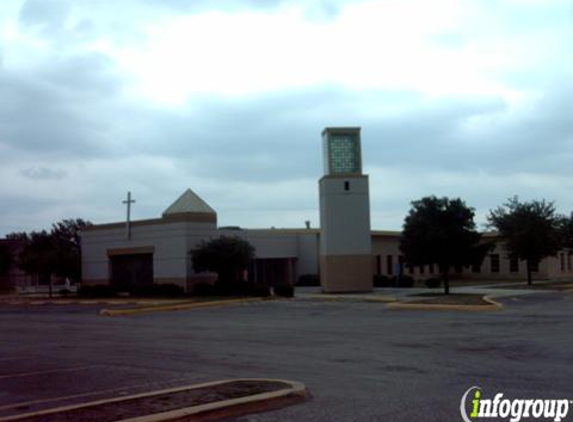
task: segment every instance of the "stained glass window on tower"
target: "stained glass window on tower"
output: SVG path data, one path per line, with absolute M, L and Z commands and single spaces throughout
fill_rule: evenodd
M 331 137 L 329 144 L 329 157 L 331 174 L 353 174 L 361 172 L 360 154 L 358 142 L 349 135 L 339 135 Z

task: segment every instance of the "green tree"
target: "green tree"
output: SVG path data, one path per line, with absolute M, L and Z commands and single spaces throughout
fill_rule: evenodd
M 554 203 L 543 200 L 535 200 L 528 202 L 519 202 L 518 197 L 512 197 L 504 205 L 490 211 L 488 218 L 489 225 L 498 231 L 509 256 L 526 262 L 528 284 L 532 285 L 532 269 L 538 266 L 543 258 L 556 255 L 563 243 L 563 217 L 556 213 Z
M 25 242 L 29 240 L 29 237 L 27 233 L 23 232 L 14 232 L 6 235 L 6 239 L 11 240 L 15 240 Z
M 19 260 L 19 255 L 24 245 L 28 244 L 30 239 L 27 233 L 23 232 L 14 232 L 6 235 L 7 243 L 12 245 L 10 246 L 5 244 L 4 246 L 10 253 L 10 255 L 0 259 L 6 265 L 9 261 L 8 269 L 6 269 L 6 273 L 13 265 L 17 265 L 20 269 Z M 0 276 L 2 272 L 0 268 Z
M 6 237 L 18 241 L 22 245 L 18 259 L 19 267 L 27 273 L 38 277 L 41 281 L 49 285 L 49 294 L 52 295 L 52 284 L 51 279 L 53 274 L 68 279 L 73 282 L 78 282 L 81 278 L 81 250 L 80 235 L 82 230 L 91 225 L 90 222 L 79 219 L 66 219 L 52 225 L 51 232 L 44 231 L 33 232 L 29 235 L 25 233 L 12 233 Z
M 6 275 L 9 271 L 13 263 L 12 253 L 8 245 L 4 244 L 0 244 L 0 276 Z
M 37 276 L 41 282 L 48 283 L 50 298 L 52 295 L 52 286 L 51 277 L 54 272 L 54 246 L 52 236 L 45 230 L 40 232 L 32 232 L 25 241 L 19 255 L 19 267 L 24 271 L 29 274 Z
M 237 237 L 232 237 L 222 236 L 207 242 L 202 241 L 199 247 L 191 251 L 191 258 L 194 269 L 198 272 L 203 272 L 207 271 L 217 273 L 218 277 L 218 282 L 225 284 L 232 283 L 240 279 L 240 273 L 248 268 L 249 261 L 254 257 L 255 249 L 249 242 Z
M 90 221 L 85 221 L 81 219 L 66 219 L 53 225 L 50 235 L 51 235 L 53 244 L 53 269 L 55 274 L 63 278 L 67 278 L 74 283 L 81 280 L 81 240 L 80 235 L 82 230 L 91 225 Z
M 449 295 L 449 272 L 451 267 L 464 267 L 481 264 L 485 256 L 492 245 L 481 241 L 481 234 L 475 230 L 474 215 L 474 209 L 468 206 L 460 199 L 439 198 L 431 196 L 412 202 L 412 207 L 405 219 L 400 240 L 400 248 L 408 265 L 437 265 L 442 275 L 444 283 L 444 293 Z

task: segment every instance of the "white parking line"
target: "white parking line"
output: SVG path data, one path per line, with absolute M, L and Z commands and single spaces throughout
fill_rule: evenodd
M 7 410 L 24 406 L 29 406 L 46 403 L 62 401 L 91 396 L 96 396 L 102 394 L 117 392 L 121 393 L 126 390 L 145 387 L 151 387 L 156 384 L 167 384 L 180 381 L 184 381 L 189 382 L 189 378 L 175 378 L 169 380 L 138 384 L 96 391 L 65 396 L 56 397 L 9 404 L 0 406 L 0 411 Z M 124 393 L 123 395 L 128 393 Z
M 102 365 L 92 365 L 88 366 L 84 366 L 68 368 L 64 368 L 56 369 L 41 371 L 29 372 L 12 374 L 0 375 L 0 379 L 14 378 L 19 377 L 24 377 L 31 376 L 40 375 L 59 372 L 81 370 L 85 369 L 94 368 Z

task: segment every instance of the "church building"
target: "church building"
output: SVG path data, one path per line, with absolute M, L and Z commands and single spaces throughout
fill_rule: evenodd
M 127 201 L 128 217 L 126 222 L 92 225 L 82 233 L 82 281 L 83 285 L 112 284 L 118 286 L 135 284 L 174 283 L 191 292 L 195 282 L 214 282 L 214 274 L 194 272 L 190 252 L 202 242 L 221 236 L 237 236 L 246 240 L 254 246 L 256 251 L 246 276 L 249 280 L 274 285 L 285 282 L 294 284 L 301 275 L 318 275 L 324 292 L 367 292 L 373 289 L 373 275 L 395 276 L 399 271 L 418 279 L 438 277 L 437 268 L 430 266 L 401 268 L 403 261 L 399 249 L 400 232 L 370 230 L 369 177 L 362 173 L 362 162 L 360 128 L 326 128 L 322 134 L 324 158 L 324 175 L 319 181 L 320 213 L 321 229 L 302 228 L 282 229 L 250 229 L 218 227 L 216 211 L 189 188 L 166 209 L 160 217 L 146 220 L 129 221 L 130 195 Z M 525 262 L 508 259 L 500 243 L 479 267 L 455 269 L 455 278 L 496 280 L 505 279 L 526 279 Z M 557 257 L 544 258 L 534 274 L 535 279 L 573 277 L 571 252 L 561 251 Z
M 89 226 L 82 234 L 82 276 L 84 285 L 106 284 L 111 283 L 115 285 L 131 284 L 170 283 L 179 285 L 187 291 L 191 290 L 194 282 L 213 281 L 213 274 L 197 273 L 192 268 L 190 253 L 201 241 L 223 236 L 240 236 L 256 247 L 256 257 L 247 273 L 250 280 L 274 284 L 286 282 L 293 283 L 298 274 L 318 274 L 318 262 L 317 258 L 319 231 L 314 229 L 275 229 L 251 230 L 236 228 L 221 228 L 217 226 L 217 213 L 200 197 L 189 189 L 165 210 L 160 218 L 129 222 L 129 228 L 125 222 Z

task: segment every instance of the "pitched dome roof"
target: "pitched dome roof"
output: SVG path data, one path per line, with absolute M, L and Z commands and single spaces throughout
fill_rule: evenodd
M 215 210 L 212 208 L 201 198 L 190 189 L 187 189 L 184 193 L 163 212 L 163 216 L 185 213 L 201 213 L 216 214 Z

